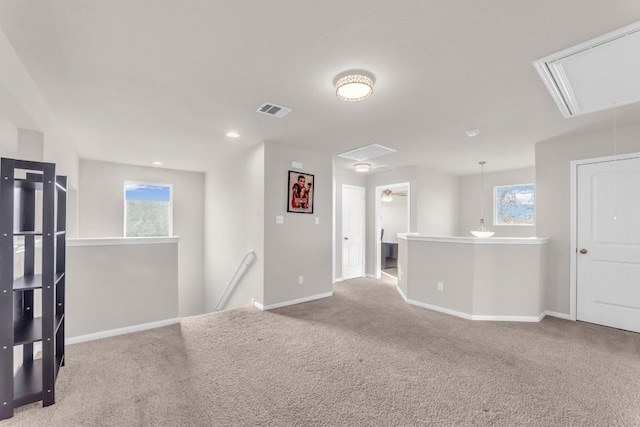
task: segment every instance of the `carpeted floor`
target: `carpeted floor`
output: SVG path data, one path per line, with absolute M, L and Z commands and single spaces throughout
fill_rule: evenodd
M 365 278 L 337 284 L 334 297 L 266 312 L 246 308 L 183 319 L 182 324 L 67 347 L 67 364 L 58 377 L 56 404 L 46 409 L 35 403 L 18 409 L 14 418 L 0 422 L 0 427 L 19 426 L 404 426 L 430 425 L 445 426 L 636 426 L 640 425 L 640 335 L 588 324 L 548 318 L 537 324 L 494 322 L 474 322 L 406 305 L 391 284 Z

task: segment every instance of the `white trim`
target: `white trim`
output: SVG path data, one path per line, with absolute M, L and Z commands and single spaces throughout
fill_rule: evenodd
M 175 318 L 131 326 L 99 332 L 83 335 L 66 339 L 64 344 L 69 345 L 106 338 L 142 331 L 172 325 L 180 322 L 180 318 Z
M 481 244 L 534 245 L 541 245 L 549 242 L 549 238 L 543 237 L 494 237 L 488 238 L 439 236 L 428 236 L 411 233 L 398 233 L 398 238 L 405 240 L 416 241 L 437 242 L 454 243 L 477 244 Z
M 408 302 L 408 300 L 407 298 L 400 287 L 398 285 L 396 288 L 402 298 L 405 302 Z
M 262 311 L 264 311 L 264 305 L 254 300 L 253 299 L 252 304 L 253 306 L 258 309 Z
M 526 322 L 535 323 L 540 322 L 544 315 L 543 314 L 536 316 L 524 316 L 502 315 L 472 315 L 472 320 L 483 321 L 494 321 L 517 322 Z
M 334 284 L 336 283 L 343 282 L 344 280 L 344 279 L 340 277 L 341 278 L 335 278 L 333 282 Z
M 547 316 L 554 317 L 566 320 L 576 320 L 570 318 L 572 317 L 568 314 L 550 311 L 546 311 L 541 314 L 543 318 Z
M 124 245 L 156 244 L 178 243 L 180 238 L 179 236 L 171 236 L 167 237 L 114 237 L 92 238 L 70 238 L 66 240 L 67 246 L 101 246 Z
M 380 275 L 370 274 L 364 274 L 366 275 L 362 277 L 368 278 L 379 279 L 381 278 Z
M 461 312 L 441 307 L 409 299 L 405 299 L 407 303 L 413 305 L 442 313 L 451 315 L 469 320 L 473 320 L 472 316 L 466 313 Z
M 270 310 L 283 307 L 312 301 L 333 296 L 333 291 L 311 296 L 289 301 L 267 305 L 262 306 L 261 310 Z M 256 304 L 254 301 L 254 305 Z
M 571 161 L 570 166 L 570 178 L 571 182 L 570 195 L 570 277 L 570 311 L 568 320 L 577 320 L 577 221 L 577 180 L 578 166 L 582 165 L 640 158 L 640 152 L 632 153 Z

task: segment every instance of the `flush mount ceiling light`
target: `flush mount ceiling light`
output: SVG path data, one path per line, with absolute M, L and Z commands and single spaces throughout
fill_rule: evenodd
M 162 166 L 163 164 L 162 162 L 158 161 L 154 161 L 153 160 L 152 165 L 157 166 Z
M 237 132 L 231 131 L 225 133 L 226 136 L 232 138 L 238 138 L 240 136 Z
M 354 168 L 357 173 L 358 172 L 362 173 L 369 172 L 371 169 L 371 164 L 367 163 L 358 163 L 354 165 Z
M 466 131 L 466 135 L 469 137 L 474 137 L 476 136 L 481 132 L 477 129 L 471 129 Z
M 371 78 L 363 74 L 348 74 L 338 79 L 335 86 L 337 97 L 347 101 L 359 101 L 369 97 L 372 93 L 374 84 Z

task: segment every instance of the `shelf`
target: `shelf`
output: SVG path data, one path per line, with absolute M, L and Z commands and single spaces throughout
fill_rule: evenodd
M 30 403 L 42 400 L 42 385 L 43 381 L 42 366 L 42 360 L 38 359 L 31 362 L 24 363 L 14 377 L 14 407 L 21 406 Z
M 13 287 L 13 291 L 21 291 L 38 289 L 42 288 L 42 274 L 36 274 L 34 275 L 30 275 L 24 276 L 14 280 Z
M 14 345 L 19 345 L 30 344 L 42 340 L 42 317 L 35 317 L 37 318 L 30 319 L 18 320 L 14 321 Z
M 13 232 L 14 236 L 42 236 L 43 234 L 42 232 L 32 231 L 22 231 L 18 230 Z

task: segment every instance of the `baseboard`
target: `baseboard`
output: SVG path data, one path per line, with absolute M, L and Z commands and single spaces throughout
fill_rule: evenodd
M 315 295 L 294 300 L 286 301 L 284 302 L 267 305 L 262 306 L 261 310 L 269 310 L 288 306 L 303 303 L 312 301 L 328 297 L 333 296 L 333 292 L 328 292 L 324 293 Z
M 333 282 L 334 284 L 337 283 L 342 282 L 345 280 L 342 278 L 335 278 Z
M 375 275 L 371 274 L 365 274 L 365 276 L 363 277 L 369 278 L 378 279 L 379 277 Z
M 401 296 L 404 301 L 407 302 L 408 302 L 408 300 L 407 298 L 400 287 L 398 285 L 396 288 L 398 292 Z
M 472 320 L 485 321 L 493 321 L 516 322 L 529 322 L 536 323 L 541 320 L 541 316 L 524 316 L 502 315 L 472 315 L 471 318 Z
M 473 320 L 472 316 L 466 313 L 461 312 L 429 304 L 409 299 L 404 300 L 409 304 L 417 306 L 431 310 L 463 318 L 469 320 Z
M 65 344 L 69 345 L 106 338 L 142 331 L 167 326 L 181 322 L 179 318 L 174 318 L 153 322 L 104 331 L 84 335 L 68 338 L 65 340 Z
M 264 311 L 264 305 L 254 300 L 252 300 L 252 305 L 256 308 L 262 311 Z
M 554 317 L 566 320 L 572 320 L 570 315 L 568 314 L 551 311 L 546 311 L 541 314 L 541 319 L 545 317 L 546 316 Z
M 450 309 L 429 304 L 413 300 L 407 298 L 398 286 L 398 291 L 405 301 L 409 304 L 417 306 L 442 313 L 451 315 L 469 320 L 480 321 L 493 321 L 516 322 L 531 322 L 536 323 L 540 321 L 543 316 L 524 316 L 502 315 L 474 315 Z

